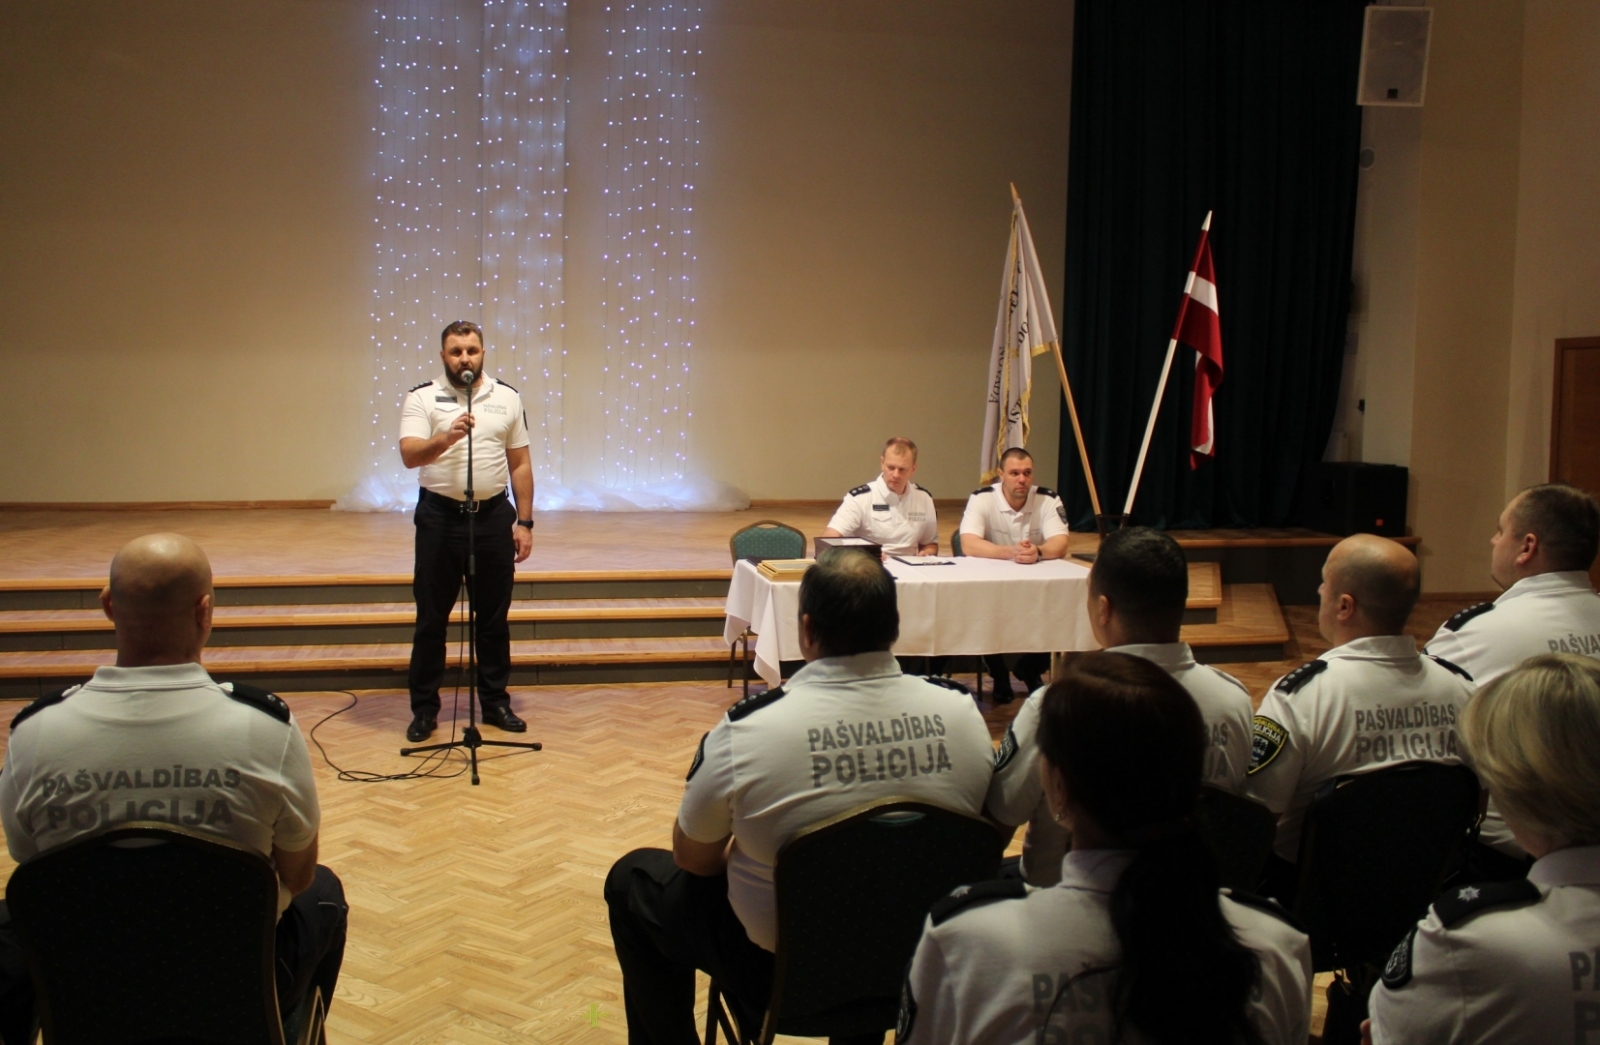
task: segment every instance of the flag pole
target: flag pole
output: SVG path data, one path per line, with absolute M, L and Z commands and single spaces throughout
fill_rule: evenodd
M 1058 368 L 1064 394 L 1079 451 L 1094 514 L 1099 518 L 1102 514 L 1096 486 L 1080 423 L 1059 342 L 1052 342 L 1051 346 Z
M 1173 334 L 1170 340 L 1136 463 L 1135 470 L 1126 500 L 1123 513 L 1125 517 L 1130 515 L 1141 479 L 1143 469 L 1178 342 L 1177 333 L 1181 329 L 1193 284 L 1195 267 L 1199 260 L 1199 246 L 1195 258 L 1191 265 Z M 1202 226 L 1202 242 L 1211 222 L 1212 212 L 1208 211 Z

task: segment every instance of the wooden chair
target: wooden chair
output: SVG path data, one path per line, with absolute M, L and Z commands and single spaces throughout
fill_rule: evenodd
M 794 559 L 804 557 L 807 543 L 805 536 L 800 530 L 776 520 L 761 520 L 737 530 L 729 539 L 730 554 L 734 563 L 746 558 Z M 735 664 L 742 661 L 744 667 L 742 683 L 744 695 L 748 695 L 749 671 L 749 640 L 753 634 L 747 627 L 731 645 L 727 687 L 731 688 L 734 678 Z
M 889 798 L 852 810 L 800 832 L 779 851 L 774 873 L 778 933 L 772 990 L 762 1028 L 735 1028 L 727 1013 L 718 984 L 711 983 L 705 1045 L 715 1045 L 718 1026 L 737 1045 L 769 1045 L 777 1034 L 817 1037 L 881 1033 L 894 1027 L 905 969 L 918 942 L 928 910 L 955 887 L 991 878 L 999 868 L 1003 848 L 998 833 L 985 820 L 902 798 Z
M 164 824 L 137 822 L 50 850 L 18 867 L 9 880 L 5 898 L 31 969 L 44 1045 L 124 1045 L 169 1040 L 237 1045 L 308 1045 L 322 1041 L 323 1000 L 315 987 L 287 1018 L 280 1019 L 274 972 L 278 879 L 267 857 L 242 845 Z

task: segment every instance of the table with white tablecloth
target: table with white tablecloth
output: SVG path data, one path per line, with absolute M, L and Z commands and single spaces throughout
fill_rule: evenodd
M 949 565 L 911 565 L 891 558 L 884 564 L 896 579 L 900 620 L 899 639 L 892 651 L 900 655 L 979 655 L 997 653 L 1058 652 L 1098 648 L 1090 627 L 1087 604 L 1088 566 L 1068 560 L 1051 560 L 1024 565 L 1005 560 L 958 557 Z M 748 627 L 757 637 L 752 639 L 756 672 L 772 686 L 781 682 L 780 662 L 802 660 L 798 630 L 799 581 L 772 581 L 747 560 L 735 565 L 726 606 L 725 638 L 731 645 Z

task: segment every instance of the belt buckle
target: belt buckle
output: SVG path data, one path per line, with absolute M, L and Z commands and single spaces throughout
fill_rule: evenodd
M 475 499 L 469 499 L 463 501 L 462 511 L 473 514 L 477 513 L 482 502 Z

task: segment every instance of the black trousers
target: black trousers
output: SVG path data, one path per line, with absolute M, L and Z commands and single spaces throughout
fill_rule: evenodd
M 450 620 L 466 570 L 467 514 L 456 507 L 427 498 L 420 499 L 415 513 L 415 559 L 413 588 L 416 606 L 416 623 L 409 669 L 409 689 L 412 713 L 437 715 L 441 706 L 439 689 L 445 675 L 446 645 Z M 477 689 L 481 708 L 509 705 L 507 689 L 510 675 L 510 639 L 508 617 L 514 583 L 515 549 L 512 531 L 517 512 L 509 498 L 502 498 L 476 513 L 476 583 L 472 594 L 476 618 Z
M 1007 654 L 992 654 L 984 656 L 985 666 L 994 680 L 996 689 L 1003 687 L 1008 688 L 1010 675 L 1015 674 L 1018 679 L 1025 682 L 1030 678 L 1044 675 L 1050 669 L 1050 655 L 1046 653 L 1026 653 L 1015 656 L 1015 666 L 1007 669 Z
M 275 979 L 280 1012 L 287 1015 L 313 986 L 320 987 L 325 1005 L 330 1006 L 342 962 L 347 932 L 347 907 L 341 881 L 326 867 L 318 864 L 312 886 L 295 897 L 278 920 L 275 943 Z M 34 992 L 20 943 L 4 903 L 0 901 L 0 1039 L 7 1043 L 29 1041 L 34 1019 Z

